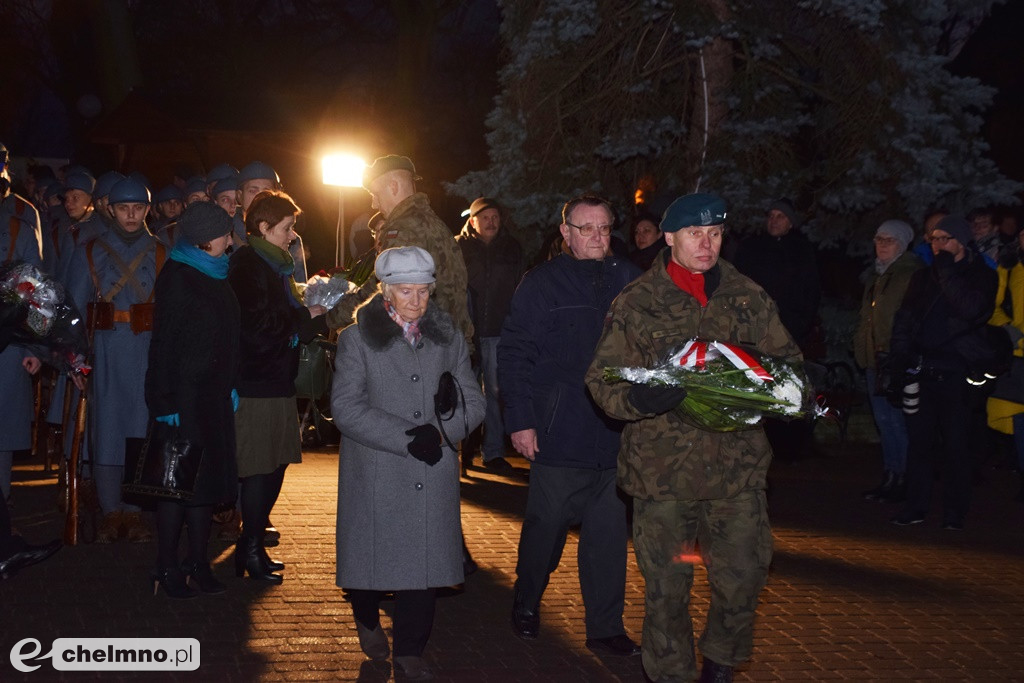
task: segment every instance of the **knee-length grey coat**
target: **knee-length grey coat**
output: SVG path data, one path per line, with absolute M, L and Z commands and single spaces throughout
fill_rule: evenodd
M 332 396 L 332 415 L 341 434 L 337 526 L 337 585 L 345 588 L 383 590 L 415 590 L 453 585 L 463 582 L 458 454 L 445 444 L 440 461 L 431 467 L 408 454 L 406 430 L 430 422 L 436 424 L 433 399 L 442 372 L 450 371 L 461 385 L 465 401 L 443 428 L 455 444 L 483 420 L 486 402 L 472 372 L 466 344 L 449 317 L 432 300 L 419 323 L 422 336 L 415 348 L 404 339 L 401 328 L 389 317 L 379 293 L 356 312 L 357 324 L 344 329 L 339 336 Z

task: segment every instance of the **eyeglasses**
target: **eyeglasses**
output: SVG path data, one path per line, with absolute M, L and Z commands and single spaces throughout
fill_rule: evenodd
M 678 231 L 690 239 L 695 240 L 703 239 L 705 235 L 710 239 L 715 240 L 720 239 L 724 236 L 725 228 L 721 226 L 704 229 L 691 228 Z
M 610 234 L 614 225 L 608 224 L 600 225 L 596 226 L 592 225 L 587 225 L 581 226 L 566 222 L 566 225 L 579 230 L 581 236 L 586 237 L 592 236 L 596 230 L 599 235 L 603 237 L 611 235 Z
M 937 244 L 941 246 L 947 243 L 950 239 L 955 239 L 950 236 L 946 235 L 935 235 L 933 234 L 927 238 L 927 242 Z
M 876 236 L 874 239 L 874 243 L 880 245 L 886 246 L 890 246 L 896 244 L 898 240 L 892 237 Z

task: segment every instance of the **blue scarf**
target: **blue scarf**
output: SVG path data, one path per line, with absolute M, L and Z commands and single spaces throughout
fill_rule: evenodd
M 227 278 L 229 262 L 229 256 L 225 253 L 218 257 L 213 257 L 198 247 L 179 240 L 171 252 L 170 259 L 174 260 L 192 267 L 212 278 L 222 280 Z

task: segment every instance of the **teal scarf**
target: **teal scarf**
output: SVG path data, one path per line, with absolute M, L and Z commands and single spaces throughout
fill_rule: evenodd
M 198 247 L 179 240 L 171 252 L 169 259 L 185 264 L 194 268 L 214 279 L 227 279 L 229 258 L 226 253 L 218 257 L 213 257 Z
M 298 306 L 302 304 L 302 296 L 292 275 L 295 269 L 294 260 L 290 253 L 270 243 L 263 238 L 253 235 L 248 235 L 248 243 L 264 261 L 274 269 L 285 281 L 285 285 L 293 300 L 293 305 Z

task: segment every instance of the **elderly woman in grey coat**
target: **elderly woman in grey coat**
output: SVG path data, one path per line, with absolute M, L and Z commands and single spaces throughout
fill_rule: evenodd
M 435 589 L 463 582 L 458 455 L 453 446 L 482 421 L 486 403 L 471 369 L 466 343 L 448 315 L 429 299 L 434 287 L 434 262 L 428 252 L 416 246 L 384 250 L 374 263 L 381 290 L 357 311 L 356 324 L 343 330 L 339 337 L 331 408 L 341 435 L 337 529 L 337 585 L 349 591 L 361 648 L 372 659 L 387 659 L 390 647 L 379 621 L 379 604 L 385 592 L 394 592 L 396 602 L 393 621 L 394 661 L 408 679 L 422 679 L 433 677 L 422 656 L 433 622 Z M 450 373 L 462 391 L 439 391 L 445 373 Z

